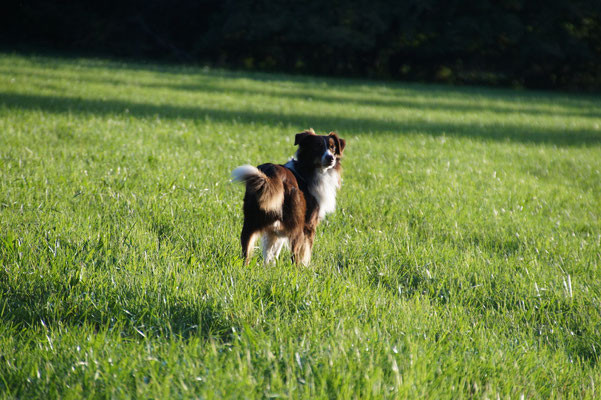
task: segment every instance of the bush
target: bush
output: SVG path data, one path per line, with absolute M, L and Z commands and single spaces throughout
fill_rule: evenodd
M 51 3 L 39 0 L 13 3 L 14 10 L 5 14 L 4 29 L 0 41 L 5 49 L 33 48 L 112 55 L 122 57 L 144 57 L 177 61 L 209 63 L 213 65 L 317 74 L 372 77 L 377 78 L 527 86 L 540 88 L 597 89 L 601 88 L 601 2 L 562 0 L 551 2 L 516 0 L 497 1 L 437 0 L 383 1 L 377 2 L 361 0 L 323 2 L 312 0 L 297 2 L 259 0 L 219 1 L 169 1 L 162 0 L 106 2 L 102 3 L 72 2 Z

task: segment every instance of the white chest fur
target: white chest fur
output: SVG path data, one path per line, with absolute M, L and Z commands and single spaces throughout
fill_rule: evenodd
M 309 191 L 316 199 L 319 205 L 319 218 L 324 219 L 325 215 L 335 211 L 336 201 L 336 194 L 339 187 L 340 179 L 338 172 L 332 168 L 316 174 L 313 181 L 309 186 Z

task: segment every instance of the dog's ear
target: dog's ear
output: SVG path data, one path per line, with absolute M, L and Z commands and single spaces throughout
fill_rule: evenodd
M 313 135 L 315 135 L 315 133 L 313 129 L 311 127 L 310 129 L 303 132 L 299 133 L 295 135 L 295 141 L 294 145 L 297 145 L 308 136 Z
M 343 151 L 346 145 L 346 143 L 344 139 L 340 138 L 340 153 L 342 154 Z
M 346 145 L 346 143 L 344 139 L 339 138 L 336 132 L 330 132 L 329 135 L 331 137 L 336 141 L 337 145 L 337 153 L 340 155 L 342 155 L 342 153 Z

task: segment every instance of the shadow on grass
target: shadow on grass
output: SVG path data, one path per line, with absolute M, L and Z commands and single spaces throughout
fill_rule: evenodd
M 78 283 L 66 279 L 60 282 L 37 281 L 31 282 L 29 289 L 9 287 L 5 276 L 0 276 L 0 289 L 3 293 L 3 308 L 0 314 L 0 321 L 16 325 L 20 330 L 43 325 L 48 327 L 61 326 L 92 326 L 96 331 L 105 330 L 116 330 L 124 337 L 138 338 L 145 337 L 172 337 L 186 339 L 194 336 L 226 342 L 232 341 L 233 328 L 238 328 L 237 324 L 227 317 L 218 304 L 203 302 L 192 304 L 184 299 L 169 299 L 156 293 L 145 293 L 141 295 L 125 288 L 117 288 L 97 294 L 79 287 Z
M 33 75 L 54 73 L 67 67 L 67 71 L 74 69 L 79 74 L 83 72 L 90 75 L 85 77 L 86 81 L 93 76 L 92 80 L 99 83 L 111 78 L 97 76 L 98 70 L 111 70 L 117 73 L 155 73 L 173 78 L 180 78 L 208 80 L 219 78 L 248 80 L 261 83 L 291 85 L 289 84 L 318 85 L 352 92 L 357 89 L 380 88 L 407 90 L 416 94 L 437 94 L 468 97 L 475 94 L 488 96 L 510 101 L 517 97 L 523 100 L 539 98 L 550 99 L 566 106 L 581 107 L 596 107 L 599 103 L 598 98 L 595 94 L 577 93 L 579 94 L 536 90 L 521 91 L 513 89 L 470 85 L 461 86 L 444 84 L 397 81 L 386 81 L 357 78 L 331 77 L 285 73 L 213 68 L 196 65 L 184 65 L 152 60 L 151 62 L 130 60 L 92 59 L 71 58 L 66 54 L 60 58 L 35 54 L 26 56 L 32 68 L 44 68 L 43 72 L 39 71 L 27 71 Z M 180 86 L 188 90 L 194 90 L 194 85 L 179 84 L 169 81 L 163 87 L 173 87 Z M 132 83 L 131 76 L 118 78 L 124 84 Z M 4 68 L 7 73 L 14 74 L 21 71 Z M 154 75 L 153 80 L 160 77 Z M 566 94 L 571 99 L 566 99 Z
M 381 133 L 394 134 L 422 133 L 434 136 L 446 135 L 498 141 L 513 141 L 527 143 L 546 143 L 565 146 L 601 144 L 601 131 L 575 128 L 565 129 L 560 127 L 546 128 L 516 124 L 509 122 L 501 126 L 493 124 L 475 124 L 464 122 L 451 121 L 447 123 L 435 122 L 424 120 L 386 120 L 374 118 L 355 117 L 344 117 L 337 115 L 306 115 L 295 113 L 281 113 L 270 111 L 222 109 L 183 105 L 141 103 L 118 100 L 106 100 L 13 93 L 0 93 L 0 106 L 10 109 L 33 110 L 55 113 L 75 113 L 101 115 L 129 115 L 141 118 L 159 117 L 165 119 L 187 119 L 198 120 L 209 119 L 213 121 L 224 122 L 255 123 L 269 125 L 279 124 L 288 125 L 297 130 L 308 127 L 314 127 L 320 130 L 335 130 L 349 134 Z
M 189 93 L 218 93 L 295 98 L 310 98 L 317 101 L 341 104 L 408 108 L 423 111 L 489 112 L 501 114 L 516 114 L 601 118 L 601 102 L 590 95 L 534 91 L 518 91 L 510 89 L 469 86 L 456 86 L 402 82 L 370 81 L 358 79 L 331 78 L 269 73 L 203 69 L 177 66 L 148 65 L 141 63 L 117 64 L 109 63 L 98 65 L 93 64 L 77 64 L 77 74 L 69 70 L 46 69 L 42 70 L 17 70 L 2 68 L 3 72 L 26 80 L 37 79 L 74 79 L 103 85 L 139 87 L 182 91 Z M 97 73 L 98 68 L 135 72 L 158 72 L 170 78 L 166 80 L 155 76 L 146 76 L 140 80 L 130 76 L 114 75 L 108 77 Z M 252 81 L 262 87 L 237 86 L 242 81 Z M 215 79 L 226 79 L 239 81 L 224 85 L 216 84 Z M 496 104 L 478 104 L 476 100 L 492 101 Z M 327 94 L 331 88 L 339 92 L 335 95 Z M 372 97 L 376 93 L 378 98 L 362 98 L 366 95 Z M 413 97 L 419 97 L 420 101 L 413 101 Z M 549 105 L 554 106 L 552 110 L 546 109 Z M 440 101 L 449 98 L 453 101 Z M 381 89 L 388 89 L 383 94 Z
M 331 95 L 323 93 L 330 87 L 309 89 L 285 88 L 273 86 L 262 89 L 247 87 L 243 88 L 235 87 L 224 87 L 207 82 L 190 84 L 182 83 L 142 83 L 140 86 L 158 89 L 176 90 L 186 92 L 211 93 L 226 93 L 241 96 L 260 96 L 265 95 L 275 98 L 282 97 L 296 99 L 309 99 L 320 102 L 349 105 L 381 107 L 390 107 L 420 111 L 435 111 L 469 113 L 485 112 L 499 114 L 523 114 L 535 116 L 566 116 L 592 118 L 601 118 L 601 107 L 592 110 L 582 111 L 582 107 L 595 107 L 596 105 L 586 101 L 577 101 L 566 104 L 556 104 L 563 109 L 544 110 L 548 104 L 535 105 L 541 99 L 531 95 L 502 96 L 498 97 L 467 89 L 462 91 L 449 89 L 446 93 L 442 92 L 440 98 L 448 97 L 449 93 L 454 93 L 453 101 L 449 102 L 440 101 L 439 97 L 435 96 L 439 90 L 413 88 L 409 87 L 400 89 L 404 92 L 400 95 L 393 93 L 375 98 L 363 98 L 362 95 L 372 95 L 367 91 L 356 92 L 352 91 L 343 91 L 341 95 Z M 478 104 L 475 99 L 488 100 L 501 100 L 513 105 L 492 104 Z M 411 96 L 421 96 L 421 101 L 411 100 Z
M 587 96 L 569 97 L 562 93 L 529 91 L 521 92 L 504 89 L 493 89 L 474 87 L 460 87 L 433 85 L 425 85 L 414 83 L 383 83 L 352 80 L 303 77 L 281 77 L 268 75 L 264 76 L 260 73 L 244 73 L 232 71 L 208 71 L 201 74 L 193 74 L 182 72 L 169 80 L 153 79 L 134 80 L 125 76 L 98 76 L 88 73 L 74 77 L 67 72 L 60 73 L 55 70 L 31 71 L 14 71 L 8 70 L 9 74 L 26 80 L 37 79 L 49 80 L 74 78 L 90 83 L 120 87 L 126 86 L 200 94 L 205 93 L 225 93 L 241 97 L 248 96 L 268 96 L 274 98 L 308 99 L 335 104 L 381 107 L 389 107 L 415 110 L 420 112 L 434 111 L 472 113 L 484 112 L 499 114 L 519 114 L 535 116 L 565 116 L 591 118 L 601 118 L 601 103 Z M 224 85 L 215 84 L 215 77 L 266 83 L 263 87 L 239 87 L 234 84 Z M 62 92 L 66 88 L 49 84 L 37 85 Z M 395 90 L 379 94 L 373 99 L 373 94 L 383 88 Z M 176 81 L 183 76 L 194 78 L 190 82 Z M 494 104 L 478 104 L 476 100 L 493 101 Z M 337 94 L 328 94 L 330 89 L 338 90 Z M 552 110 L 548 109 L 549 105 L 554 106 Z

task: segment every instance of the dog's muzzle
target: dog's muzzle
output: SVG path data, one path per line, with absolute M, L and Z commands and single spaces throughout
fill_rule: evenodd
M 334 167 L 336 160 L 329 150 L 325 152 L 321 158 L 321 164 L 322 168 L 327 169 Z

